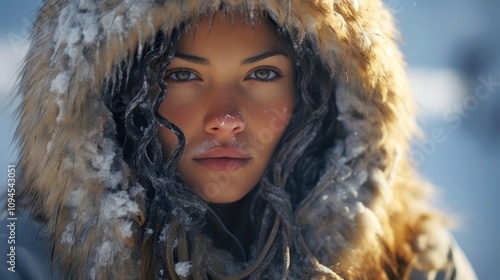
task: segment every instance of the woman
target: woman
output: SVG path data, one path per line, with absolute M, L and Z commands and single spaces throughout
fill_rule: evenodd
M 32 206 L 33 216 L 42 221 L 54 262 L 60 267 L 63 278 L 124 279 L 474 279 L 473 273 L 447 232 L 445 219 L 424 203 L 428 187 L 414 175 L 406 157 L 409 140 L 414 131 L 412 105 L 391 18 L 380 1 L 339 1 L 322 1 L 104 1 L 94 4 L 77 1 L 48 1 L 38 15 L 20 85 L 23 98 L 18 136 L 22 150 L 19 162 L 24 178 L 23 200 Z

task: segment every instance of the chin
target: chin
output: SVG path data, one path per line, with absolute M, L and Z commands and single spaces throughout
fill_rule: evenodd
M 196 192 L 199 197 L 206 201 L 210 203 L 232 203 L 240 200 L 248 194 L 252 189 L 244 190 L 229 190 L 216 187 L 215 184 L 208 183 L 206 187 L 201 190 L 198 188 Z

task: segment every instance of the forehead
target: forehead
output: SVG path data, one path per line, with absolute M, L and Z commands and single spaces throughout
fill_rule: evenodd
M 261 17 L 251 21 L 246 17 L 238 13 L 223 14 L 218 13 L 211 17 L 202 17 L 199 22 L 194 24 L 182 36 L 178 47 L 180 51 L 187 52 L 201 52 L 210 49 L 226 50 L 231 47 L 241 51 L 247 50 L 252 48 L 262 50 L 275 49 L 279 49 L 283 48 L 283 44 L 279 39 L 276 32 L 267 19 Z

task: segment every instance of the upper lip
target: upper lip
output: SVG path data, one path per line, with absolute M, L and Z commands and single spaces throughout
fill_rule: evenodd
M 230 147 L 215 147 L 194 156 L 193 158 L 196 159 L 222 158 L 246 159 L 251 159 L 251 155 L 246 152 L 238 148 Z

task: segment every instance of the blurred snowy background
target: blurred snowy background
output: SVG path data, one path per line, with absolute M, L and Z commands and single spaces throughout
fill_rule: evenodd
M 405 54 L 419 110 L 419 121 L 427 138 L 415 141 L 412 151 L 413 161 L 423 176 L 440 188 L 435 200 L 436 206 L 455 216 L 459 223 L 453 233 L 472 263 L 480 279 L 500 279 L 499 263 L 500 255 L 500 219 L 497 214 L 500 209 L 500 19 L 500 0 L 448 0 L 434 1 L 412 0 L 385 0 L 386 4 L 394 13 L 398 21 L 402 36 L 401 48 Z M 15 128 L 15 120 L 11 117 L 18 101 L 9 97 L 15 83 L 21 60 L 28 47 L 27 35 L 37 10 L 41 5 L 41 0 L 27 0 L 20 2 L 3 0 L 0 4 L 0 166 L 0 187 L 6 188 L 7 164 L 15 163 L 16 151 L 11 143 Z M 0 200 L 1 207 L 7 206 L 3 196 Z

